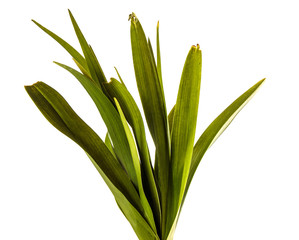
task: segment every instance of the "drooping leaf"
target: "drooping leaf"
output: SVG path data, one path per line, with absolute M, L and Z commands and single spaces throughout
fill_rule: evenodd
M 152 207 L 155 217 L 157 223 L 160 223 L 161 213 L 159 198 L 156 183 L 154 177 L 153 171 L 148 148 L 146 138 L 145 130 L 143 120 L 141 114 L 135 101 L 130 93 L 125 86 L 112 77 L 111 81 L 104 85 L 107 91 L 110 96 L 117 99 L 124 114 L 128 122 L 131 126 L 135 137 L 139 153 L 141 162 L 142 174 L 145 191 L 145 193 Z M 160 226 L 157 224 L 157 228 Z
M 155 144 L 157 155 L 156 153 L 157 158 L 155 161 L 159 164 L 157 176 L 161 200 L 162 218 L 167 214 L 165 213 L 167 204 L 167 194 L 169 174 L 170 148 L 170 141 L 166 107 L 164 96 L 160 83 L 156 66 L 152 59 L 151 52 L 143 30 L 141 25 L 135 14 L 131 14 L 130 18 L 131 20 L 131 40 L 133 60 L 137 85 L 143 108 L 147 123 Z
M 128 200 L 141 214 L 142 212 L 142 208 L 138 194 L 135 188 L 120 163 L 115 159 L 99 136 L 77 115 L 62 96 L 55 90 L 43 82 L 38 82 L 31 86 L 26 86 L 25 89 L 36 105 L 48 121 L 55 127 L 75 142 L 87 153 L 91 156 L 97 166 L 109 180 Z
M 201 51 L 198 46 L 192 46 L 189 52 L 185 62 L 181 78 L 177 99 L 174 112 L 171 136 L 171 171 L 172 177 L 169 195 L 167 227 L 167 231 L 170 230 L 179 208 L 184 192 L 189 172 L 193 148 L 196 126 L 198 107 L 200 87 L 201 77 Z
M 106 125 L 113 144 L 115 153 L 116 153 L 117 157 L 121 162 L 131 179 L 133 183 L 137 186 L 137 179 L 133 163 L 130 152 L 129 144 L 119 115 L 113 104 L 111 102 L 106 96 L 101 89 L 99 85 L 95 83 L 88 78 L 77 71 L 65 65 L 59 63 L 55 63 L 68 71 L 75 76 L 85 89 L 93 100 L 97 107 Z

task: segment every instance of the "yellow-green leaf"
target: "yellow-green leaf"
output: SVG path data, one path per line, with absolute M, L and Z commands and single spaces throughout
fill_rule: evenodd
M 168 217 L 167 222 L 167 232 L 170 230 L 177 213 L 182 200 L 189 172 L 191 161 L 193 147 L 195 134 L 198 108 L 199 97 L 201 77 L 201 51 L 198 46 L 192 46 L 189 52 L 185 62 L 181 78 L 177 99 L 174 112 L 171 136 L 171 177 L 172 177 L 170 190 L 168 196 L 168 204 L 169 206 L 167 214 Z
M 159 166 L 158 168 L 159 172 L 156 173 L 161 198 L 162 220 L 163 222 L 163 216 L 166 216 L 167 194 L 169 175 L 170 147 L 170 141 L 166 107 L 163 90 L 161 86 L 156 66 L 153 60 L 151 52 L 143 30 L 141 25 L 135 14 L 131 14 L 130 18 L 131 20 L 131 41 L 133 60 L 137 85 L 143 108 L 147 123 L 156 148 L 156 161 Z
M 161 212 L 159 199 L 158 192 L 153 172 L 149 151 L 147 144 L 145 130 L 143 120 L 141 114 L 135 101 L 130 93 L 127 89 L 124 84 L 122 84 L 115 79 L 111 77 L 111 81 L 105 84 L 105 88 L 110 96 L 117 99 L 122 110 L 128 122 L 131 126 L 135 137 L 139 153 L 141 164 L 142 174 L 143 180 L 145 193 L 151 205 L 156 219 L 157 225 L 159 225 L 161 220 Z
M 205 153 L 208 149 L 217 139 L 224 131 L 226 129 L 236 116 L 242 109 L 251 99 L 253 97 L 264 81 L 266 79 L 262 79 L 250 88 L 239 97 L 220 114 L 208 127 L 203 133 L 198 140 L 195 145 L 193 149 L 193 153 L 191 163 L 190 170 L 184 195 L 184 200 L 187 193 L 192 179 L 199 164 L 201 160 Z
M 143 207 L 145 215 L 146 218 L 152 228 L 156 233 L 157 231 L 156 226 L 152 210 L 150 205 L 146 197 L 143 186 L 142 178 L 142 174 L 140 165 L 140 161 L 138 152 L 133 135 L 132 134 L 123 112 L 116 98 L 114 98 L 115 103 L 117 108 L 120 115 L 121 120 L 129 143 L 131 155 L 132 157 L 135 170 L 137 178 L 138 188 L 140 196 L 141 203 Z

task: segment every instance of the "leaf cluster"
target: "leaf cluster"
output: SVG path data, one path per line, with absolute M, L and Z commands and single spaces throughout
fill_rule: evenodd
M 64 98 L 53 88 L 42 82 L 38 82 L 30 86 L 24 86 L 27 92 L 46 119 L 56 128 L 79 145 L 85 152 L 101 175 L 114 196 L 117 204 L 132 226 L 139 239 L 148 240 L 172 240 L 179 215 L 192 179 L 200 161 L 207 150 L 222 133 L 234 118 L 253 96 L 264 80 L 260 81 L 250 88 L 225 109 L 207 128 L 195 143 L 195 136 L 201 78 L 202 54 L 199 46 L 192 46 L 187 56 L 182 73 L 176 103 L 169 113 L 167 111 L 163 87 L 159 35 L 159 22 L 157 26 L 156 51 L 156 60 L 150 40 L 146 36 L 138 19 L 134 13 L 129 15 L 132 52 L 136 81 L 146 122 L 155 146 L 155 158 L 152 162 L 145 132 L 145 125 L 140 111 L 118 72 L 119 80 L 112 78 L 108 82 L 92 48 L 87 42 L 70 10 L 70 18 L 81 47 L 83 55 L 57 35 L 35 21 L 36 25 L 58 42 L 72 57 L 79 71 L 60 63 L 54 62 L 69 72 L 80 82 L 95 104 L 107 128 L 107 133 L 104 141 L 78 116 Z

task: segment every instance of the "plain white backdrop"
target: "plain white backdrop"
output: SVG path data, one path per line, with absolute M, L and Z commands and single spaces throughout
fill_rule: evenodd
M 131 53 L 128 16 L 131 12 L 135 12 L 155 47 L 156 22 L 160 20 L 160 34 L 163 78 L 168 111 L 175 102 L 181 73 L 186 56 L 192 44 L 200 43 L 203 54 L 202 82 L 196 138 L 220 112 L 242 93 L 259 80 L 266 77 L 266 81 L 260 90 L 208 152 L 199 167 L 193 181 L 178 224 L 175 239 L 230 240 L 266 240 L 299 240 L 299 179 L 298 126 L 299 36 L 298 32 L 299 18 L 297 1 L 260 0 L 244 1 L 222 0 L 174 1 L 91 1 L 57 1 L 14 0 L 0 2 L 0 43 L 1 92 L 0 97 L 1 117 L 0 132 L 1 140 L 0 163 L 0 240 L 56 240 L 137 239 L 131 227 L 119 210 L 109 190 L 82 150 L 74 143 L 51 126 L 43 117 L 25 92 L 23 86 L 42 80 L 57 89 L 77 112 L 101 137 L 105 137 L 106 129 L 93 103 L 76 80 L 65 71 L 53 64 L 53 60 L 73 66 L 71 58 L 58 44 L 33 24 L 30 20 L 34 19 L 53 31 L 78 49 L 80 49 L 66 10 L 71 9 L 85 36 L 96 52 L 107 78 L 118 76 L 112 67 L 116 66 L 129 89 L 140 104 L 135 81 Z

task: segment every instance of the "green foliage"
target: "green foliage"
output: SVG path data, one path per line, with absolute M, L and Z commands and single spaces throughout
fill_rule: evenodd
M 103 178 L 114 196 L 119 207 L 132 226 L 139 239 L 146 240 L 172 240 L 181 209 L 191 182 L 198 165 L 206 151 L 222 133 L 240 111 L 248 102 L 263 83 L 264 79 L 257 83 L 239 97 L 214 120 L 203 133 L 194 145 L 200 89 L 202 57 L 199 46 L 192 46 L 187 56 L 182 73 L 176 104 L 167 117 L 167 113 L 163 86 L 159 34 L 159 22 L 157 26 L 156 52 L 157 60 L 155 59 L 151 43 L 146 37 L 139 21 L 134 13 L 130 14 L 131 28 L 131 38 L 133 61 L 137 85 L 147 124 L 155 145 L 155 167 L 153 167 L 147 143 L 143 119 L 135 101 L 126 87 L 118 72 L 119 81 L 113 78 L 108 82 L 92 49 L 84 37 L 70 10 L 69 13 L 73 26 L 82 49 L 83 56 L 64 40 L 35 21 L 33 22 L 62 46 L 71 56 L 81 72 L 60 63 L 55 63 L 70 72 L 82 85 L 95 103 L 108 130 L 104 141 L 77 115 L 62 96 L 55 90 L 43 82 L 38 82 L 30 86 L 24 86 L 27 92 L 41 112 L 52 125 L 79 145 L 86 153 Z

